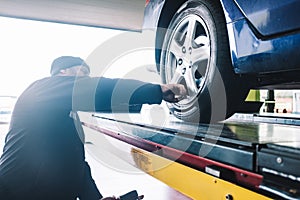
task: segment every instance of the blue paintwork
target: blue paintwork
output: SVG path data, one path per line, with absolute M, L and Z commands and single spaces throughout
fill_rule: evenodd
M 231 55 L 233 67 L 236 73 L 240 74 L 249 73 L 262 73 L 286 71 L 298 69 L 300 70 L 299 62 L 300 64 L 300 53 L 299 49 L 300 45 L 300 0 L 220 0 L 222 5 L 228 29 L 229 45 L 231 51 Z M 151 0 L 152 3 L 161 6 L 167 1 L 173 1 L 171 0 Z M 160 16 L 160 9 L 157 16 Z
M 300 64 L 300 51 L 298 50 L 300 46 L 300 32 L 297 33 L 300 27 L 300 20 L 294 20 L 299 19 L 300 13 L 298 8 L 300 5 L 300 0 L 266 0 L 262 1 L 256 0 L 221 0 L 223 7 L 226 19 L 230 44 L 231 54 L 233 66 L 236 73 L 262 73 L 283 71 L 300 69 L 299 62 Z M 268 13 L 273 15 L 269 17 L 263 17 Z M 286 8 L 290 8 L 290 12 L 287 12 Z
M 234 1 L 230 0 L 220 0 L 223 7 L 224 13 L 225 18 L 227 23 L 231 23 L 240 19 L 243 19 L 244 17 L 243 13 L 241 11 L 236 5 Z
M 300 69 L 299 63 L 300 61 L 300 51 L 298 50 L 300 46 L 300 33 L 293 35 L 287 35 L 267 40 L 261 40 L 256 37 L 253 33 L 248 24 L 246 20 L 240 20 L 235 22 L 228 25 L 230 43 L 233 66 L 236 73 L 262 73 L 283 71 L 296 69 Z
M 247 18 L 260 34 L 266 36 L 280 33 L 294 30 L 300 28 L 300 0 L 234 0 L 239 7 Z

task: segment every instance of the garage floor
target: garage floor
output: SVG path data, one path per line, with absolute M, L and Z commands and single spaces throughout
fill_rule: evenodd
M 104 165 L 96 161 L 87 154 L 87 159 L 92 169 L 93 176 L 98 187 L 101 193 L 105 196 L 109 196 L 113 195 L 118 196 L 128 192 L 135 189 L 141 194 L 145 195 L 145 200 L 191 200 L 187 197 L 152 177 L 144 173 L 136 174 L 128 174 L 123 172 L 119 172 Z
M 94 159 L 92 155 L 91 156 L 88 151 L 86 154 L 86 158 L 89 163 L 91 167 L 93 176 L 96 183 L 101 193 L 105 196 L 109 196 L 113 195 L 118 196 L 128 192 L 135 189 L 141 194 L 145 195 L 145 200 L 190 200 L 190 199 L 177 191 L 169 187 L 163 183 L 148 175 L 144 173 L 139 173 L 131 174 L 123 172 L 117 171 Z M 0 124 L 0 151 L 2 154 L 3 143 L 4 145 L 4 139 L 8 128 L 8 124 Z

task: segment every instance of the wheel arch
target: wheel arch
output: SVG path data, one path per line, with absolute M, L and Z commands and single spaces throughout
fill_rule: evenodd
M 171 20 L 173 16 L 177 11 L 187 0 L 176 0 L 178 1 L 170 0 L 165 0 L 165 2 L 161 12 L 158 20 L 156 36 L 155 43 L 155 59 L 156 63 L 157 71 L 160 72 L 160 60 L 161 50 L 166 30 L 168 27 Z
M 161 50 L 165 34 L 165 30 L 167 29 L 170 22 L 172 18 L 177 11 L 182 5 L 188 1 L 189 0 L 176 0 L 178 1 L 170 0 L 165 0 L 165 1 L 164 5 L 162 9 L 158 20 L 156 37 L 155 42 L 155 59 L 156 63 L 157 71 L 160 72 L 160 65 L 159 67 Z M 235 5 L 232 1 L 224 0 L 219 0 L 219 1 L 222 6 L 225 18 L 227 24 L 235 20 L 236 18 L 243 17 L 242 13 L 237 9 Z M 234 10 L 234 15 L 227 15 L 224 13 L 229 13 L 233 8 Z M 229 33 L 227 30 L 227 32 L 229 38 Z M 233 60 L 232 57 L 231 60 Z
M 174 62 L 168 62 L 169 59 L 165 59 L 165 54 L 168 54 L 169 41 L 173 36 L 173 31 L 180 31 L 181 29 L 176 29 L 178 24 L 185 21 L 184 19 L 192 13 L 197 13 L 203 21 L 203 24 L 209 28 L 208 35 L 213 38 L 210 43 L 213 49 L 209 49 L 211 53 L 207 59 L 213 61 L 208 63 L 212 70 L 208 74 L 202 89 L 198 90 L 201 87 L 196 87 L 196 90 L 191 90 L 191 99 L 178 106 L 170 105 L 169 108 L 174 115 L 181 119 L 189 121 L 209 122 L 227 118 L 233 114 L 248 92 L 248 84 L 240 88 L 241 78 L 234 73 L 230 48 L 228 26 L 228 20 L 233 20 L 227 17 L 228 13 L 225 12 L 223 2 L 232 0 L 202 0 L 183 1 L 175 7 L 170 0 L 167 0 L 162 12 L 158 27 L 162 28 L 165 32 L 158 32 L 157 38 L 156 53 L 163 47 L 161 51 L 166 51 L 161 54 L 155 54 L 158 61 L 157 69 L 161 71 L 162 82 L 168 83 L 170 79 L 165 79 L 166 75 L 164 71 L 178 67 L 176 59 Z M 165 31 L 170 26 L 170 32 Z M 190 77 L 195 78 L 194 73 Z M 201 6 L 203 2 L 206 6 Z M 172 6 L 171 10 L 168 5 Z M 194 58 L 198 57 L 197 53 Z M 188 64 L 193 62 L 187 61 Z M 191 68 L 190 64 L 187 68 Z M 180 56 L 185 56 L 184 53 Z

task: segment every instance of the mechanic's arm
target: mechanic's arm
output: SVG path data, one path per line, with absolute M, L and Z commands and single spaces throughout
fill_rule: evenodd
M 186 95 L 186 90 L 184 86 L 179 84 L 163 84 L 163 85 L 148 83 L 136 80 L 128 79 L 111 79 L 102 77 L 100 78 L 91 78 L 81 79 L 77 82 L 75 84 L 73 95 L 73 110 L 90 111 L 100 111 L 111 112 L 115 108 L 124 107 L 125 111 L 128 105 L 159 104 L 164 100 L 171 103 L 177 102 Z
M 171 103 L 177 102 L 186 95 L 186 90 L 184 86 L 179 84 L 163 84 L 163 85 L 148 83 L 140 81 L 129 79 L 114 79 L 100 78 L 96 93 L 96 99 L 95 101 L 96 109 L 101 111 L 102 109 L 104 110 L 113 108 L 116 106 L 122 106 L 148 104 L 160 104 L 164 100 Z

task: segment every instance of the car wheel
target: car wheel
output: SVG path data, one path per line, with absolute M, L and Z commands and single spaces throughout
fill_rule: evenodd
M 219 1 L 209 0 L 193 0 L 185 3 L 175 14 L 170 23 L 165 35 L 162 46 L 160 62 L 160 72 L 163 83 L 180 83 L 185 85 L 188 91 L 188 96 L 184 99 L 177 103 L 167 104 L 171 112 L 177 117 L 186 121 L 210 123 L 226 119 L 233 114 L 235 110 L 244 99 L 249 89 L 246 83 L 241 84 L 241 78 L 234 73 L 230 57 L 228 36 L 223 11 Z

